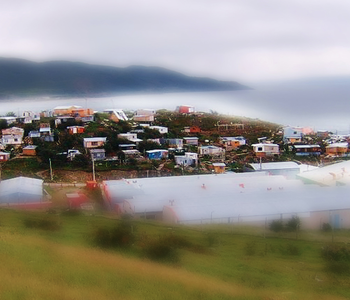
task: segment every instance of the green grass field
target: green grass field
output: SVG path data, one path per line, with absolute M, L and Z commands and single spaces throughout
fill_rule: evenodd
M 93 245 L 92 234 L 97 227 L 110 228 L 121 221 L 107 216 L 63 215 L 22 212 L 0 209 L 0 250 L 1 260 L 0 287 L 0 299 L 174 299 L 350 299 L 350 272 L 340 273 L 330 271 L 321 256 L 321 248 L 332 240 L 331 233 L 311 232 L 301 232 L 297 241 L 293 233 L 272 234 L 261 229 L 245 227 L 231 227 L 218 225 L 199 227 L 170 226 L 155 222 L 135 221 L 131 224 L 135 239 L 129 248 L 112 248 L 104 250 Z M 177 237 L 184 246 L 177 249 L 177 261 L 155 262 L 144 256 L 144 245 L 152 241 L 156 241 L 164 237 Z M 24 225 L 27 219 L 36 220 L 47 219 L 59 226 L 51 231 Z M 340 231 L 335 233 L 335 243 L 349 243 L 350 231 Z

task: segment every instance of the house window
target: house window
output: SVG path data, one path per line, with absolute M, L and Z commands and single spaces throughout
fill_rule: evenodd
M 263 151 L 263 148 L 262 147 L 258 147 L 257 150 L 258 151 Z
M 98 142 L 91 142 L 92 147 L 93 146 L 97 146 L 98 144 Z

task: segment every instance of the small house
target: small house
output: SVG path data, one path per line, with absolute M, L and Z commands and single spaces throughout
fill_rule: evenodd
M 150 150 L 146 151 L 146 157 L 149 159 L 160 159 L 167 158 L 168 156 L 168 150 L 160 149 L 153 149 L 155 150 Z
M 105 158 L 105 149 L 90 149 L 90 152 L 92 160 L 104 160 Z
M 317 156 L 321 155 L 322 151 L 320 145 L 293 145 L 293 149 L 295 153 L 295 155 L 300 156 Z
M 56 116 L 68 116 L 72 115 L 73 111 L 74 110 L 81 109 L 81 106 L 78 106 L 75 105 L 71 106 L 58 106 L 54 108 L 53 114 Z
M 152 115 L 134 115 L 133 118 L 134 121 L 137 122 L 154 122 L 154 116 Z
M 37 146 L 35 145 L 29 145 L 23 148 L 23 155 L 28 156 L 36 156 L 36 150 Z
M 183 138 L 184 142 L 185 145 L 189 145 L 198 146 L 198 137 L 185 137 Z
M 346 142 L 342 142 L 344 143 L 335 143 L 331 144 L 326 147 L 326 154 L 332 156 L 343 157 L 348 155 L 348 143 Z
M 133 133 L 130 132 L 126 133 L 122 133 L 118 134 L 118 138 L 123 139 L 125 139 L 131 142 L 136 143 L 141 142 L 142 140 L 138 138 L 137 137 L 137 133 Z
M 295 127 L 285 127 L 283 130 L 283 139 L 285 143 L 289 143 L 293 144 L 294 143 L 301 142 L 303 137 L 303 128 Z
M 40 132 L 38 131 L 30 131 L 28 134 L 29 137 L 32 138 L 40 138 Z
M 225 156 L 225 149 L 223 149 L 223 148 L 211 145 L 207 145 L 209 146 L 202 146 L 198 147 L 198 152 L 200 156 L 206 155 L 213 156 L 218 156 L 222 157 Z
M 217 162 L 219 163 L 212 163 L 212 167 L 213 171 L 217 174 L 221 174 L 225 173 L 225 167 L 226 167 L 225 163 L 221 163 Z
M 238 148 L 244 145 L 246 145 L 246 139 L 242 136 L 238 136 L 236 137 L 220 137 L 220 144 L 224 146 L 227 151 L 230 151 Z
M 12 128 L 4 129 L 2 131 L 2 144 L 7 145 L 12 145 L 17 146 L 22 144 L 22 143 L 24 132 L 23 128 L 13 127 Z
M 10 156 L 10 153 L 4 152 L 0 152 L 0 162 L 4 162 L 9 160 Z
M 148 128 L 159 131 L 159 133 L 164 134 L 168 133 L 168 127 L 160 126 L 149 126 Z
M 178 107 L 177 107 L 176 111 L 183 114 L 188 114 L 193 113 L 195 112 L 195 108 L 193 106 L 183 105 Z
M 84 144 L 84 148 L 88 149 L 93 148 L 103 147 L 105 145 L 107 138 L 105 137 L 93 137 L 91 138 L 84 138 L 83 142 Z
M 164 142 L 165 140 L 165 143 L 169 146 L 167 147 L 174 148 L 183 148 L 183 139 L 178 139 L 175 138 L 171 139 L 166 139 L 162 141 Z
M 175 155 L 174 158 L 175 162 L 177 165 L 188 166 L 193 166 L 198 164 L 198 155 L 197 153 L 185 152 L 185 155 Z
M 104 112 L 109 114 L 111 120 L 115 122 L 124 121 L 128 121 L 128 118 L 122 109 L 105 109 Z
M 266 143 L 261 143 L 257 144 L 252 144 L 253 150 L 258 157 L 274 156 L 279 155 L 279 146 L 278 144 Z
M 136 144 L 119 144 L 119 149 L 124 150 L 135 150 L 137 146 Z
M 85 129 L 83 126 L 69 126 L 67 127 L 69 134 L 79 134 L 84 133 Z

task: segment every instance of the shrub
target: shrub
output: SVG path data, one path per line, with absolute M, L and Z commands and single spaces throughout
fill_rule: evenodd
M 28 217 L 23 220 L 23 222 L 25 227 L 30 228 L 40 229 L 44 230 L 53 231 L 60 229 L 60 227 L 61 227 L 57 219 L 46 217 L 40 217 L 36 218 L 32 217 Z
M 350 273 L 350 247 L 345 245 L 341 245 L 331 244 L 332 245 L 327 245 L 322 248 L 321 255 L 326 262 L 326 271 L 330 272 L 336 275 L 349 275 Z
M 286 229 L 290 231 L 297 231 L 300 227 L 301 221 L 300 223 L 300 218 L 297 216 L 293 216 L 286 224 Z
M 134 230 L 134 226 L 131 221 L 128 217 L 123 217 L 120 223 L 113 227 L 112 228 L 104 227 L 97 228 L 92 235 L 92 240 L 94 244 L 100 247 L 107 248 L 125 248 L 130 247 L 133 243 L 135 239 Z
M 148 241 L 144 247 L 143 251 L 145 256 L 150 259 L 155 261 L 159 261 L 175 263 L 179 261 L 179 254 L 176 246 L 170 242 L 169 244 L 169 240 L 168 237 L 164 236 L 157 239 Z
M 255 255 L 256 253 L 256 243 L 254 241 L 250 241 L 245 244 L 244 251 L 246 255 L 251 256 Z
M 279 232 L 283 230 L 283 224 L 282 220 L 275 220 L 271 222 L 269 226 L 270 230 L 275 232 Z
M 331 244 L 323 247 L 321 252 L 321 256 L 327 261 L 347 262 L 350 262 L 350 247 L 343 245 Z
M 325 232 L 328 232 L 332 230 L 332 228 L 330 224 L 328 223 L 323 223 L 322 226 L 321 230 Z
M 280 250 L 281 254 L 286 255 L 290 255 L 297 256 L 301 254 L 301 251 L 296 245 L 292 244 L 287 244 L 282 246 L 281 245 Z

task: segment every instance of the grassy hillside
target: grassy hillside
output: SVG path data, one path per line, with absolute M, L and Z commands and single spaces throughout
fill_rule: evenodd
M 331 240 L 330 233 L 301 233 L 300 238 L 296 241 L 293 234 L 285 233 L 278 235 L 267 233 L 264 239 L 262 230 L 238 227 L 214 226 L 192 228 L 180 226 L 172 227 L 156 223 L 136 221 L 132 223 L 132 231 L 136 238 L 129 248 L 112 248 L 105 250 L 92 245 L 92 233 L 98 228 L 110 228 L 121 221 L 101 216 L 38 214 L 18 212 L 1 209 L 0 214 L 0 254 L 2 259 L 0 278 L 0 299 L 173 299 L 350 299 L 349 272 L 335 272 L 330 270 L 320 256 L 322 246 Z M 143 250 L 148 243 L 169 235 L 178 237 L 182 244 L 177 251 L 177 260 L 165 262 L 154 262 L 146 257 Z M 51 230 L 38 229 L 28 225 L 28 220 L 45 220 L 59 225 Z M 335 240 L 339 242 L 349 241 L 348 232 L 337 232 Z

